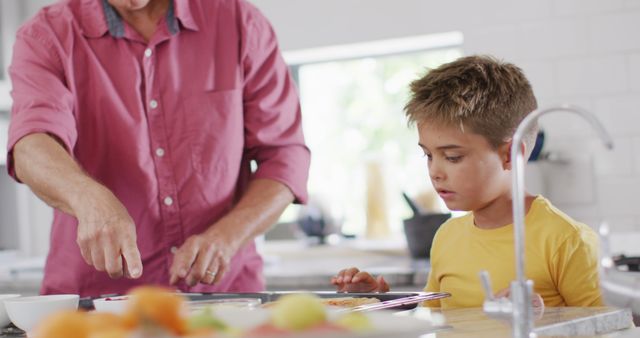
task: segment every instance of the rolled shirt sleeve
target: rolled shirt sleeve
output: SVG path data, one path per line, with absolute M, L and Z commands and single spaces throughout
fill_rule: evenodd
M 272 179 L 285 184 L 293 193 L 297 203 L 305 203 L 307 199 L 306 185 L 310 161 L 310 150 L 304 145 L 299 100 L 294 82 L 280 53 L 274 31 L 264 16 L 251 5 L 243 1 L 239 1 L 245 22 L 245 29 L 242 50 L 242 63 L 244 70 L 244 110 L 245 146 L 249 157 L 257 162 L 258 168 L 253 177 Z
M 7 167 L 10 175 L 16 179 L 13 157 L 13 148 L 20 139 L 32 133 L 47 133 L 54 136 L 62 142 L 67 151 L 71 153 L 77 138 L 76 124 L 73 114 L 74 100 L 70 90 L 66 87 L 63 67 L 55 41 L 45 28 L 31 26 L 27 29 L 21 29 L 17 34 L 16 40 L 13 51 L 13 61 L 9 69 L 13 88 L 11 93 L 13 101 L 7 148 Z

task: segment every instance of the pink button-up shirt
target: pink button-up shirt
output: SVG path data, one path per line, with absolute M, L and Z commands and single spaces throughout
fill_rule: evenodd
M 279 52 L 275 35 L 269 23 L 257 9 L 244 0 L 175 0 L 148 43 L 120 18 L 106 0 L 66 0 L 45 8 L 18 31 L 11 70 L 13 104 L 8 146 L 9 173 L 14 176 L 11 151 L 16 142 L 30 133 L 46 132 L 57 136 L 72 155 L 91 176 L 108 187 L 126 207 L 136 224 L 138 242 L 145 272 L 139 280 L 113 280 L 104 272 L 99 272 L 85 263 L 76 244 L 77 219 L 55 210 L 42 293 L 78 293 L 84 296 L 126 292 L 131 287 L 141 284 L 168 285 L 173 248 L 178 247 L 191 235 L 201 233 L 231 209 L 253 178 L 264 178 L 278 181 L 289 187 L 299 202 L 305 201 L 310 154 L 304 144 L 299 103 L 294 84 Z M 215 286 L 178 287 L 186 291 L 257 291 L 263 289 L 262 262 L 252 242 L 236 254 L 225 277 Z M 251 171 L 251 161 L 257 162 L 257 170 Z

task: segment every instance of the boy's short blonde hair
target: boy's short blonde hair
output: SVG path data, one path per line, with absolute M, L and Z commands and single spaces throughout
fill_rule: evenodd
M 466 128 L 475 133 L 484 136 L 495 149 L 511 139 L 518 125 L 525 116 L 537 108 L 537 103 L 530 84 L 520 68 L 510 63 L 506 63 L 489 56 L 468 56 L 443 65 L 430 71 L 423 77 L 411 83 L 411 98 L 405 108 L 409 123 L 424 123 L 434 122 Z M 528 131 L 523 140 L 527 150 L 525 156 L 529 156 L 535 143 L 538 125 Z

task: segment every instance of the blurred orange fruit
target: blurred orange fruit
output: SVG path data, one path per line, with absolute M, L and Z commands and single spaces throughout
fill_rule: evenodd
M 109 329 L 104 329 L 100 331 L 92 331 L 91 335 L 90 333 L 88 337 L 89 338 L 127 338 L 132 337 L 131 333 L 132 332 L 123 328 L 111 328 Z
M 183 336 L 183 338 L 206 338 L 215 336 L 215 332 L 213 329 L 205 328 L 195 330 L 191 330 L 187 335 Z
M 140 325 L 154 325 L 165 329 L 177 335 L 181 335 L 187 332 L 187 322 L 183 315 L 184 306 L 185 306 L 184 298 L 174 293 L 170 290 L 161 287 L 147 286 L 143 286 L 133 289 L 130 293 L 131 297 L 129 306 L 124 316 L 125 325 L 128 327 L 136 327 Z
M 104 312 L 90 312 L 86 317 L 87 324 L 91 332 L 97 332 L 104 331 L 110 329 L 133 329 L 133 326 L 127 324 L 122 316 L 116 314 Z
M 86 320 L 87 314 L 82 312 L 74 311 L 61 311 L 53 314 L 47 317 L 40 323 L 36 329 L 34 336 L 38 338 L 88 338 L 89 328 Z

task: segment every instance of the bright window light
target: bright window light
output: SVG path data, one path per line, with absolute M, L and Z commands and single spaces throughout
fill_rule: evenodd
M 306 142 L 312 153 L 309 187 L 312 205 L 318 206 L 347 234 L 364 235 L 368 219 L 366 209 L 380 211 L 391 233 L 400 233 L 403 219 L 411 217 L 411 211 L 402 199 L 402 191 L 414 196 L 434 191 L 430 185 L 425 159 L 418 145 L 417 130 L 408 126 L 403 109 L 408 99 L 410 82 L 425 74 L 428 70 L 462 56 L 462 35 L 456 32 L 438 35 L 391 40 L 286 53 L 285 58 L 290 62 L 299 86 Z M 294 221 L 299 209 L 291 208 L 285 214 L 284 221 Z M 373 207 L 367 197 L 368 191 L 381 197 Z

